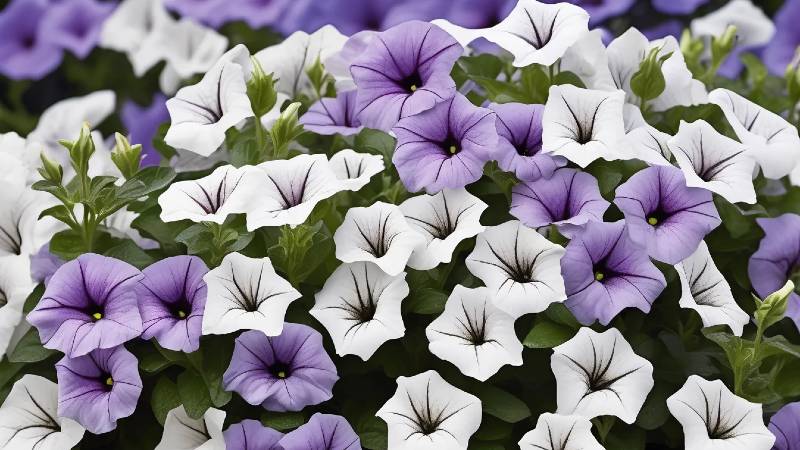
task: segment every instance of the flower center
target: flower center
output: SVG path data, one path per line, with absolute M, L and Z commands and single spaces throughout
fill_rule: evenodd
M 186 319 L 193 309 L 191 305 L 184 297 L 178 301 L 170 305 L 169 309 L 172 316 L 178 319 Z
M 105 383 L 108 386 L 113 386 L 114 382 L 113 378 L 109 376 L 109 377 L 106 378 Z
M 419 88 L 423 86 L 423 81 L 418 73 L 414 72 L 401 80 L 397 83 L 402 87 L 409 92 L 412 93 L 416 92 Z
M 663 223 L 669 216 L 668 214 L 662 211 L 659 206 L 659 208 L 651 212 L 646 216 L 646 220 L 649 225 L 655 227 Z
M 100 312 L 95 312 L 91 314 L 91 317 L 95 320 L 93 321 L 98 321 L 102 319 L 103 318 L 103 314 Z
M 603 279 L 605 278 L 605 274 L 603 272 L 599 271 L 595 271 L 594 278 L 595 280 L 599 282 L 604 280 Z
M 279 379 L 285 379 L 289 377 L 291 373 L 290 367 L 288 365 L 281 362 L 277 362 L 269 368 L 270 373 L 275 377 Z
M 459 140 L 449 134 L 448 137 L 440 144 L 442 149 L 446 154 L 451 156 L 458 154 L 461 150 L 460 144 Z
M 658 219 L 654 217 L 648 217 L 647 221 L 650 225 L 654 226 L 658 224 Z

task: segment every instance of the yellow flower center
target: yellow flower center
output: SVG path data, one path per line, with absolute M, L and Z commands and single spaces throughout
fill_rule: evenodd
M 648 224 L 649 224 L 652 226 L 654 226 L 658 224 L 658 219 L 654 217 L 649 217 L 647 220 Z
M 412 85 L 409 87 L 410 91 L 414 92 L 419 88 L 415 85 Z
M 596 281 L 602 281 L 605 277 L 605 275 L 601 272 L 598 271 L 597 273 L 596 271 L 594 277 Z
M 108 377 L 105 381 L 105 384 L 108 386 L 112 386 L 114 383 L 114 381 L 112 377 Z
M 282 379 L 285 378 L 286 378 L 286 372 L 284 371 L 279 371 L 277 374 L 278 377 Z
M 177 313 L 178 317 L 182 319 L 186 317 L 186 313 L 184 311 L 180 310 Z
M 449 148 L 450 155 L 451 154 L 456 154 L 457 152 L 457 147 L 455 145 L 451 145 Z
M 95 320 L 99 320 L 103 318 L 103 314 L 99 312 L 96 312 L 92 314 L 92 316 Z

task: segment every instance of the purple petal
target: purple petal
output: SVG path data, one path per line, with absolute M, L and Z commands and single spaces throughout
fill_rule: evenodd
M 344 92 L 338 94 L 336 98 L 325 98 L 321 99 L 312 105 L 306 113 L 300 118 L 300 122 L 307 129 L 313 132 L 324 135 L 339 134 L 346 136 L 356 134 L 363 128 L 357 116 L 356 91 L 353 90 Z
M 315 413 L 306 424 L 287 434 L 281 439 L 279 445 L 284 450 L 316 450 L 320 449 L 335 450 L 362 450 L 359 438 L 345 418 L 335 415 Z
M 249 419 L 230 426 L 224 433 L 224 438 L 227 450 L 280 450 L 278 443 L 284 435 L 278 431 L 264 426 L 258 421 Z

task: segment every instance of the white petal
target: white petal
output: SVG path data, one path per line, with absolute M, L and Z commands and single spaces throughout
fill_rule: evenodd
M 336 88 L 337 92 L 344 92 L 350 90 L 357 89 L 350 72 L 350 67 L 353 61 L 361 55 L 368 47 L 370 42 L 378 32 L 370 30 L 365 30 L 355 34 L 348 38 L 340 50 L 332 53 L 322 60 L 326 71 L 334 77 L 336 81 Z
M 229 165 L 219 167 L 210 174 L 200 179 L 175 182 L 157 199 L 162 211 L 160 217 L 163 222 L 170 222 L 187 219 L 197 222 L 207 221 L 222 224 L 229 214 L 243 213 L 248 209 L 253 193 L 244 190 L 243 182 L 249 168 L 242 168 L 238 169 Z
M 214 30 L 203 26 L 189 19 L 183 19 L 162 27 L 148 38 L 148 44 L 159 48 L 169 67 L 176 72 L 181 79 L 187 79 L 196 74 L 205 72 L 211 68 L 226 51 L 228 44 L 228 39 Z
M 356 152 L 350 149 L 345 149 L 338 152 L 331 157 L 329 162 L 332 170 L 336 176 L 347 190 L 356 191 L 367 185 L 372 177 L 384 170 L 383 156 Z
M 16 329 L 22 321 L 23 306 L 27 297 L 35 287 L 30 275 L 30 261 L 28 256 L 0 256 L 0 358 L 6 353 Z
M 560 260 L 566 250 L 562 247 L 549 241 L 533 229 L 522 225 L 520 221 L 512 220 L 497 226 L 488 227 L 485 231 L 478 235 L 474 250 L 466 259 L 466 264 L 469 271 L 483 281 L 486 286 L 493 292 L 496 306 L 516 318 L 524 314 L 540 312 L 546 309 L 550 303 L 564 301 L 566 297 L 563 279 L 561 275 Z
M 613 80 L 609 68 L 607 50 L 602 41 L 602 30 L 596 29 L 586 34 L 566 51 L 560 61 L 560 70 L 572 72 L 579 77 L 586 87 L 592 89 L 613 91 L 618 89 Z
M 617 416 L 628 424 L 633 423 L 654 384 L 652 363 L 634 353 L 630 345 L 616 328 L 610 328 L 602 333 L 598 333 L 585 326 L 570 340 L 554 348 L 554 352 L 551 358 L 551 366 L 557 382 L 557 393 L 558 413 L 579 415 L 590 419 L 598 416 L 607 415 Z
M 676 159 L 687 180 L 687 186 L 704 188 L 720 195 L 730 202 L 756 203 L 756 196 L 752 181 L 754 162 L 747 154 L 747 147 L 717 132 L 713 127 L 703 120 L 690 123 L 681 121 L 678 133 L 668 141 L 669 148 Z
M 538 418 L 536 427 L 524 435 L 519 444 L 521 450 L 605 450 L 591 433 L 592 424 L 589 419 L 580 416 L 543 413 Z
M 625 139 L 630 150 L 630 154 L 637 159 L 645 162 L 649 165 L 671 165 L 670 161 L 671 155 L 667 144 L 671 136 L 658 130 L 647 123 L 644 119 L 639 108 L 631 104 L 625 104 L 624 109 L 626 134 Z
M 394 276 L 387 275 L 371 262 L 358 262 L 340 265 L 326 281 L 321 291 L 315 295 L 315 305 L 310 312 L 329 331 L 338 355 L 354 354 L 367 361 L 386 340 L 401 338 L 406 333 L 401 314 L 401 302 L 409 294 L 409 287 L 406 281 L 404 272 Z
M 477 431 L 481 421 L 481 401 L 476 397 L 449 384 L 436 371 L 430 370 L 411 377 L 397 377 L 398 388 L 395 393 L 380 409 L 376 414 L 388 424 L 388 448 L 395 450 L 463 450 L 468 448 L 469 438 Z M 420 419 L 434 423 L 435 431 L 424 434 L 419 427 Z
M 160 0 L 124 0 L 103 23 L 99 44 L 102 47 L 126 53 L 130 55 L 138 50 L 146 39 L 151 33 L 172 20 L 167 11 Z M 135 72 L 138 76 L 147 71 L 149 67 L 137 69 L 134 63 Z
M 691 31 L 695 36 L 718 37 L 724 33 L 728 26 L 732 25 L 737 28 L 737 47 L 752 47 L 767 44 L 775 33 L 775 26 L 768 16 L 759 8 L 748 0 L 733 0 L 705 16 L 691 20 Z
M 302 296 L 288 281 L 277 275 L 269 258 L 251 258 L 238 253 L 230 253 L 224 257 L 219 267 L 208 272 L 203 278 L 209 288 L 202 326 L 203 334 L 226 334 L 242 330 L 260 330 L 268 336 L 278 336 L 282 331 L 286 311 L 290 303 Z
M 26 256 L 36 253 L 44 244 L 48 242 L 54 233 L 61 228 L 60 223 L 49 217 L 38 220 L 39 215 L 46 209 L 55 205 L 57 201 L 47 193 L 32 190 L 23 186 L 0 183 L 0 257 L 11 255 L 22 255 Z
M 453 252 L 459 243 L 484 231 L 485 227 L 480 224 L 480 215 L 487 209 L 488 205 L 464 189 L 452 190 L 446 189 L 434 195 L 425 194 L 410 198 L 399 206 L 410 226 L 421 234 L 425 240 L 425 245 L 415 249 L 408 262 L 409 267 L 419 270 L 429 270 L 441 264 L 451 262 Z
M 162 438 L 155 450 L 225 450 L 226 446 L 223 435 L 222 428 L 226 412 L 211 407 L 206 411 L 201 419 L 192 419 L 187 414 L 182 404 L 169 412 L 166 418 Z

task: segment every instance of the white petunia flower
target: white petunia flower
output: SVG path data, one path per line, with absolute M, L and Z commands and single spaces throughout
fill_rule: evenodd
M 489 227 L 477 237 L 475 248 L 466 259 L 466 264 L 469 271 L 483 281 L 486 286 L 493 292 L 496 306 L 516 318 L 529 313 L 536 313 L 545 310 L 551 303 L 564 301 L 566 297 L 563 279 L 561 275 L 560 260 L 566 250 L 562 247 L 549 241 L 533 229 L 525 226 L 515 219 L 496 226 Z
M 242 45 L 238 45 L 222 56 L 197 84 L 181 88 L 173 98 L 166 101 L 171 120 L 171 124 L 164 141 L 173 147 L 190 151 L 203 156 L 208 156 L 215 152 L 225 140 L 225 132 L 245 119 L 254 115 L 246 89 L 246 78 L 249 74 L 249 51 Z
M 517 67 L 524 67 L 532 64 L 551 65 L 564 55 L 565 51 L 588 32 L 589 14 L 581 8 L 567 3 L 546 4 L 533 0 L 520 0 L 508 16 L 492 28 L 472 29 L 460 27 L 442 19 L 432 21 L 453 36 L 464 48 L 477 38 L 484 38 L 498 45 L 511 53 L 514 57 L 513 65 Z
M 27 374 L 15 383 L 0 409 L 0 448 L 12 450 L 70 450 L 82 440 L 85 430 L 80 424 L 68 418 L 58 417 L 58 385 L 42 376 Z
M 39 153 L 42 147 L 40 144 L 38 150 L 29 146 L 26 140 L 13 131 L 6 133 L 0 133 L 0 163 L 0 167 L 8 168 L 0 177 L 0 181 L 4 181 L 17 186 L 21 180 L 23 184 L 31 184 L 41 178 L 37 171 L 41 164 Z
M 730 202 L 756 203 L 756 196 L 752 181 L 754 162 L 747 154 L 747 147 L 719 133 L 709 124 L 701 119 L 691 123 L 681 121 L 678 133 L 668 141 L 669 149 L 675 157 L 686 178 L 686 186 L 704 188 L 720 195 Z
M 551 358 L 551 365 L 557 384 L 557 413 L 562 414 L 572 414 L 592 418 L 605 415 L 614 415 L 629 424 L 634 422 L 650 391 L 654 384 L 652 363 L 634 353 L 630 345 L 616 328 L 611 328 L 600 334 L 584 326 L 571 340 L 554 348 L 554 352 Z
M 334 240 L 336 247 L 336 258 L 343 262 L 371 261 L 375 263 L 386 273 L 393 276 L 402 272 L 413 250 L 424 243 L 423 237 L 413 229 L 409 225 L 401 210 L 395 205 L 382 202 L 377 202 L 370 206 L 350 208 L 347 212 L 343 222 L 334 233 Z
M 404 272 L 394 276 L 387 275 L 377 266 L 369 261 L 340 265 L 327 280 L 322 289 L 315 296 L 315 305 L 309 313 L 324 325 L 331 336 L 338 355 L 355 354 L 366 362 L 384 342 L 401 337 L 406 333 L 401 314 L 401 303 L 408 295 L 409 289 Z
M 350 149 L 345 149 L 339 151 L 330 158 L 329 164 L 336 177 L 347 190 L 357 191 L 367 185 L 372 177 L 384 170 L 384 161 L 382 156 L 373 154 L 356 152 Z
M 465 375 L 484 381 L 493 375 L 505 365 L 521 366 L 523 362 L 522 357 L 523 346 L 514 332 L 514 318 L 496 307 L 492 302 L 492 293 L 485 287 L 470 289 L 457 284 L 446 303 L 444 312 L 425 329 L 431 353 L 444 360 L 451 362 Z
M 736 336 L 741 336 L 745 325 L 749 323 L 750 317 L 737 304 L 732 294 L 730 286 L 714 263 L 706 243 L 701 241 L 696 251 L 680 263 L 674 266 L 681 280 L 682 294 L 679 304 L 681 307 L 695 310 L 700 316 L 705 327 L 723 324 L 728 325 Z
M 425 244 L 415 249 L 408 262 L 409 267 L 419 270 L 429 270 L 441 264 L 451 262 L 453 252 L 460 242 L 476 235 L 486 228 L 480 224 L 481 214 L 487 209 L 488 205 L 464 189 L 453 190 L 445 189 L 433 195 L 423 194 L 406 200 L 399 206 L 410 226 L 421 234 L 425 240 Z
M 24 302 L 35 286 L 30 275 L 30 262 L 27 256 L 2 256 L 0 260 L 0 359 L 10 347 L 10 343 L 17 327 L 22 322 Z
M 159 59 L 155 59 L 151 65 L 146 67 L 141 67 L 135 62 L 136 56 L 147 40 L 150 35 L 173 21 L 168 12 L 164 7 L 161 0 L 123 0 L 109 17 L 104 21 L 98 46 L 126 53 L 131 61 L 136 75 L 141 76 Z M 144 51 L 159 50 L 157 49 L 148 49 Z
M 264 226 L 274 226 L 289 225 L 293 227 L 306 221 L 317 203 L 332 196 L 346 188 L 337 179 L 325 155 L 312 155 L 302 154 L 287 160 L 272 160 L 260 164 L 246 174 L 242 184 L 242 190 L 251 194 L 257 200 L 249 210 L 247 216 L 247 228 L 251 231 Z
M 731 24 L 736 27 L 737 48 L 750 48 L 767 44 L 775 33 L 775 26 L 772 21 L 761 9 L 757 7 L 749 0 L 733 0 L 705 16 L 693 19 L 690 26 L 693 35 L 711 38 L 721 36 Z
M 226 446 L 222 429 L 226 414 L 224 411 L 213 408 L 208 408 L 201 419 L 194 419 L 188 416 L 182 404 L 170 411 L 167 415 L 161 440 L 154 450 L 225 450 Z
M 654 128 L 645 121 L 639 108 L 630 104 L 624 104 L 625 127 L 626 133 L 625 139 L 631 155 L 649 165 L 671 165 L 670 161 L 671 155 L 667 144 L 671 136 Z
M 588 418 L 574 415 L 562 415 L 547 413 L 543 413 L 538 418 L 536 427 L 524 435 L 519 444 L 521 450 L 604 450 L 604 448 L 591 433 L 592 424 Z
M 584 168 L 599 157 L 608 160 L 619 159 L 619 146 L 625 135 L 623 111 L 624 91 L 605 91 L 584 89 L 569 85 L 555 85 L 550 87 L 549 97 L 544 110 L 543 118 L 542 151 L 564 157 Z
M 797 128 L 778 115 L 727 89 L 718 88 L 709 94 L 709 102 L 719 105 L 740 141 L 748 147 L 747 152 L 760 166 L 765 177 L 773 179 L 779 179 L 787 175 L 796 167 L 800 157 L 800 139 Z
M 243 189 L 242 183 L 249 168 L 237 168 L 227 165 L 216 168 L 211 174 L 199 179 L 175 182 L 157 198 L 162 211 L 160 217 L 163 222 L 170 222 L 188 219 L 194 222 L 202 222 L 207 221 L 222 224 L 229 214 L 243 213 L 248 209 L 252 194 Z
M 260 330 L 268 336 L 278 336 L 282 331 L 286 311 L 290 303 L 302 296 L 288 281 L 277 275 L 269 258 L 250 258 L 237 252 L 226 255 L 218 267 L 208 272 L 203 278 L 207 285 L 207 300 L 203 317 L 202 334 L 227 334 L 242 330 Z
M 667 406 L 670 412 L 682 426 L 684 431 L 686 450 L 735 450 L 739 449 L 756 450 L 768 450 L 772 448 L 775 438 L 762 421 L 762 405 L 750 402 L 733 394 L 721 380 L 708 381 L 697 375 L 691 375 L 681 389 L 667 399 Z
M 55 199 L 46 193 L 33 190 L 24 186 L 0 183 L 0 257 L 12 255 L 19 255 L 28 256 L 38 252 L 42 245 L 46 244 L 58 228 L 58 222 L 51 218 L 38 219 L 41 212 L 50 207 L 55 205 Z
M 380 409 L 376 414 L 388 424 L 388 447 L 394 450 L 463 450 L 468 448 L 469 439 L 480 426 L 482 409 L 480 399 L 449 384 L 436 371 L 430 370 L 411 377 L 400 376 L 396 379 L 398 387 L 395 393 Z
M 612 91 L 617 89 L 609 69 L 607 50 L 602 40 L 603 30 L 595 29 L 587 33 L 565 52 L 559 63 L 560 71 L 568 71 L 577 75 L 587 88 L 591 89 Z

